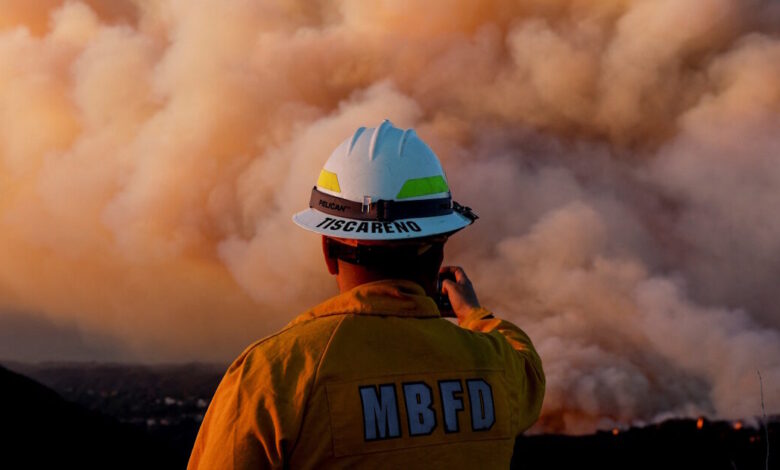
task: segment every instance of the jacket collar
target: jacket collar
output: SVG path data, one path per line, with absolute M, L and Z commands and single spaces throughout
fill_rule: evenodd
M 327 300 L 297 317 L 290 325 L 315 318 L 326 316 L 344 314 L 428 318 L 440 317 L 440 313 L 436 304 L 432 298 L 428 297 L 421 286 L 411 281 L 401 280 L 382 280 L 361 285 Z

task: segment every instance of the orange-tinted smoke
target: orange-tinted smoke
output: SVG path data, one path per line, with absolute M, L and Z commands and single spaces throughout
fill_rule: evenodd
M 780 6 L 768 0 L 585 0 L 336 2 L 227 0 L 43 1 L 5 0 L 0 7 L 0 309 L 81 333 L 85 341 L 112 341 L 119 360 L 228 360 L 253 340 L 274 331 L 302 311 L 336 291 L 323 266 L 317 238 L 292 226 L 290 215 L 306 205 L 308 192 L 329 152 L 359 125 L 376 125 L 384 118 L 418 130 L 442 159 L 456 198 L 480 212 L 480 222 L 452 239 L 447 259 L 467 267 L 485 304 L 529 331 L 542 355 L 550 384 L 540 429 L 581 432 L 679 415 L 741 417 L 759 413 L 755 368 L 763 370 L 769 410 L 779 410 L 780 352 L 777 281 L 780 269 L 780 51 Z M 70 349 L 51 349 L 67 359 Z

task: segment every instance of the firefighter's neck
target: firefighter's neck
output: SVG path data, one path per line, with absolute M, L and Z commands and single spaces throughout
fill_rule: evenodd
M 339 289 L 342 293 L 350 290 L 358 286 L 366 283 L 390 279 L 402 279 L 411 281 L 417 283 L 425 290 L 428 295 L 432 295 L 435 293 L 436 281 L 436 276 L 427 276 L 421 273 L 409 273 L 404 275 L 388 277 L 388 274 L 373 271 L 362 266 L 351 264 L 338 259 L 338 272 L 336 276 Z

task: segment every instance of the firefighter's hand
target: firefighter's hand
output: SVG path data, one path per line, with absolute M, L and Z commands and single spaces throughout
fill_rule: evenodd
M 471 282 L 461 267 L 449 266 L 445 266 L 440 269 L 440 274 L 447 273 L 454 275 L 455 281 L 446 278 L 442 283 L 442 290 L 448 297 L 455 315 L 460 319 L 464 317 L 474 308 L 479 308 L 480 306 L 476 293 Z

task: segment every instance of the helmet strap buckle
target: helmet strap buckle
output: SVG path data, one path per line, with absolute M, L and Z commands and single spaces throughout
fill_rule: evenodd
M 363 196 L 363 200 L 361 210 L 362 214 L 366 214 L 370 213 L 371 206 L 372 202 L 372 197 L 370 196 Z
M 477 214 L 473 212 L 473 211 L 470 207 L 464 206 L 453 200 L 452 203 L 452 210 L 460 214 L 470 220 L 472 223 L 479 218 Z

